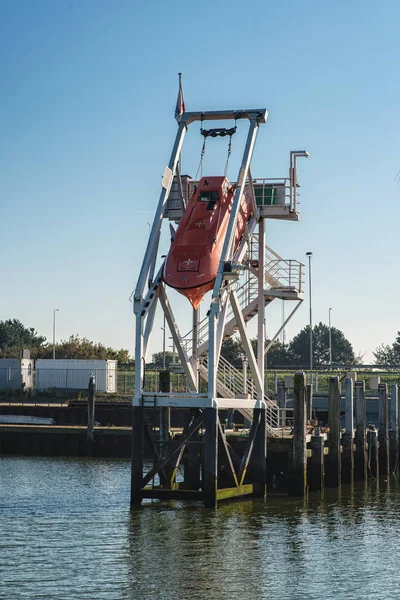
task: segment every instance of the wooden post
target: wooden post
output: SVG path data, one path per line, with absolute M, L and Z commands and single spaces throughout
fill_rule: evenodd
M 312 455 L 309 464 L 308 481 L 309 491 L 323 491 L 324 485 L 324 446 L 325 440 L 323 435 L 321 435 L 319 427 L 315 428 L 316 432 L 311 438 L 311 447 Z
M 366 433 L 366 411 L 365 388 L 365 381 L 355 381 L 355 397 L 356 435 L 355 440 L 356 446 L 354 464 L 354 481 L 366 481 L 367 477 L 367 456 Z
M 347 484 L 352 482 L 354 477 L 354 450 L 353 443 L 354 425 L 353 416 L 354 412 L 353 395 L 353 378 L 346 378 L 345 383 L 345 426 L 346 430 L 342 437 L 342 450 L 343 450 L 341 459 L 342 463 L 341 467 L 342 471 L 342 482 Z
M 390 473 L 389 458 L 389 421 L 388 398 L 388 391 L 387 384 L 381 382 L 378 386 L 379 408 L 380 421 L 378 433 L 379 451 L 379 473 L 386 476 Z
M 267 472 L 266 468 L 267 460 L 267 445 L 266 422 L 266 408 L 253 410 L 253 419 L 261 419 L 256 434 L 251 459 L 251 471 L 254 482 L 253 487 L 253 497 L 265 498 L 266 494 Z
M 339 381 L 338 377 L 330 377 L 329 385 L 328 408 L 328 417 L 330 426 L 330 430 L 328 440 L 328 454 L 326 458 L 325 473 L 325 487 L 340 487 L 341 477 L 341 465 L 340 442 L 340 396 Z
M 398 429 L 399 416 L 398 405 L 398 388 L 397 384 L 392 384 L 390 390 L 391 390 L 390 397 L 390 428 L 389 433 L 390 455 L 390 468 L 392 473 L 397 473 L 399 469 L 398 462 L 398 446 L 399 442 Z
M 197 490 L 200 488 L 200 443 L 198 434 L 190 439 L 187 444 L 187 452 L 184 458 L 184 489 Z
M 93 452 L 94 434 L 94 428 L 95 406 L 95 398 L 96 386 L 95 377 L 93 373 L 89 377 L 88 392 L 88 414 L 87 437 L 87 455 L 91 457 Z
M 378 446 L 377 439 L 377 433 L 375 429 L 368 429 L 367 434 L 368 456 L 368 460 L 369 476 L 378 480 L 379 474 Z
M 165 452 L 168 447 L 170 440 L 170 407 L 159 407 L 159 435 L 160 455 L 164 456 Z M 163 369 L 159 374 L 159 388 L 161 393 L 170 393 L 171 389 L 171 371 Z M 160 484 L 169 487 L 172 473 L 172 463 L 169 462 L 162 473 L 160 473 Z
M 142 406 L 134 406 L 132 409 L 132 446 L 131 469 L 131 506 L 136 506 L 141 504 L 142 500 L 142 495 L 141 491 L 142 487 L 143 471 L 143 446 L 144 424 L 144 410 Z
M 280 426 L 285 428 L 286 422 L 286 404 L 287 394 L 284 381 L 278 381 L 277 388 L 277 403 L 279 408 L 280 418 Z
M 313 393 L 311 384 L 307 384 L 306 389 L 306 422 L 308 423 L 311 421 L 312 417 L 312 409 Z
M 216 507 L 217 503 L 218 469 L 218 418 L 217 409 L 213 408 L 208 408 L 204 410 L 205 423 L 204 446 L 204 469 L 203 476 L 204 504 L 207 507 Z
M 289 494 L 294 496 L 305 495 L 307 488 L 307 465 L 306 442 L 306 399 L 305 394 L 306 382 L 304 372 L 295 373 L 294 379 L 293 402 L 294 418 L 294 422 L 292 446 L 292 471 L 289 483 Z

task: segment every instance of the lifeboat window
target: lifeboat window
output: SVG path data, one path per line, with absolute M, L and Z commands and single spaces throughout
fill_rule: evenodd
M 206 210 L 208 211 L 212 211 L 215 209 L 219 196 L 219 195 L 218 191 L 201 191 L 199 194 L 199 200 L 203 202 L 207 202 Z
M 199 201 L 206 202 L 211 202 L 211 201 L 215 203 L 218 201 L 219 195 L 218 191 L 200 191 L 199 196 Z

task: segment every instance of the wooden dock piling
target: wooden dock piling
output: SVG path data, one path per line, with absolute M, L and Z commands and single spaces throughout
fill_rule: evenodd
M 284 381 L 277 381 L 277 403 L 279 408 L 280 420 L 280 426 L 285 428 L 286 422 L 286 407 L 287 393 Z
M 291 478 L 289 486 L 289 494 L 294 496 L 305 495 L 307 488 L 307 465 L 306 442 L 306 387 L 305 374 L 303 372 L 295 374 L 294 379 L 293 401 L 294 421 L 292 448 L 292 459 Z
M 379 468 L 378 447 L 377 430 L 369 428 L 367 432 L 368 460 L 368 473 L 370 478 L 378 479 L 379 475 Z
M 342 446 L 341 469 L 341 478 L 342 482 L 347 484 L 352 482 L 354 477 L 354 448 L 353 444 L 354 426 L 354 421 L 353 417 L 354 413 L 353 390 L 353 382 L 352 378 L 346 378 L 345 383 L 345 432 L 342 436 Z
M 131 477 L 131 506 L 137 506 L 141 504 L 142 500 L 142 494 L 143 460 L 143 449 L 144 427 L 144 411 L 143 407 L 134 406 L 132 409 L 132 442 Z
M 259 420 L 259 425 L 255 437 L 251 461 L 251 472 L 254 480 L 253 491 L 253 497 L 266 498 L 267 471 L 266 467 L 267 463 L 266 459 L 267 455 L 267 441 L 266 418 L 266 408 L 261 409 L 253 409 L 254 419 Z
M 328 415 L 330 431 L 328 438 L 328 454 L 326 458 L 325 473 L 325 487 L 340 487 L 341 479 L 341 465 L 340 442 L 340 394 L 339 381 L 338 377 L 330 377 L 329 384 L 328 407 Z
M 96 385 L 95 378 L 94 374 L 91 374 L 89 379 L 88 390 L 88 413 L 87 417 L 88 421 L 87 428 L 87 455 L 91 457 L 93 453 L 94 435 L 95 411 L 95 397 Z
M 356 427 L 355 442 L 354 471 L 354 481 L 366 481 L 367 477 L 367 451 L 366 428 L 366 411 L 365 388 L 365 381 L 355 381 L 355 409 Z
M 379 474 L 386 476 L 390 473 L 389 456 L 389 417 L 388 394 L 388 389 L 387 384 L 381 382 L 378 386 L 379 412 L 379 421 L 378 440 L 379 446 L 378 450 L 379 454 Z
M 310 442 L 312 454 L 308 464 L 308 469 L 307 473 L 308 477 L 308 485 L 310 491 L 323 491 L 324 485 L 324 452 L 325 436 L 321 434 L 319 428 L 317 428 L 318 434 L 313 435 Z
M 218 475 L 218 416 L 217 409 L 213 408 L 208 408 L 204 410 L 205 423 L 204 446 L 204 470 L 203 479 L 204 505 L 211 508 L 216 507 L 217 503 Z
M 389 436 L 390 460 L 390 467 L 391 473 L 395 474 L 399 472 L 398 459 L 398 448 L 399 442 L 398 427 L 399 423 L 398 390 L 397 384 L 392 384 L 390 388 L 390 413 Z

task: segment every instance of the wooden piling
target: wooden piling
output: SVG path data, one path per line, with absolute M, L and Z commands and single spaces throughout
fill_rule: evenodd
M 285 386 L 285 381 L 277 381 L 277 403 L 279 408 L 280 420 L 280 426 L 285 428 L 286 422 L 286 408 L 287 392 Z
M 328 454 L 326 458 L 325 471 L 325 487 L 340 487 L 341 479 L 341 465 L 340 442 L 340 396 L 339 381 L 338 377 L 330 377 L 329 384 L 328 409 L 328 417 L 330 429 L 328 439 Z
M 345 383 L 345 426 L 346 430 L 342 437 L 341 477 L 342 482 L 347 484 L 352 482 L 354 477 L 354 448 L 353 443 L 354 425 L 353 416 L 354 412 L 353 393 L 353 382 L 352 378 L 346 378 Z
M 304 372 L 295 373 L 294 380 L 293 400 L 294 422 L 292 448 L 292 460 L 291 477 L 289 483 L 289 494 L 294 496 L 305 495 L 307 488 L 307 465 L 306 442 L 306 382 Z
M 306 422 L 308 423 L 311 421 L 312 417 L 312 409 L 313 395 L 312 386 L 311 384 L 307 384 L 306 389 Z
M 356 445 L 354 460 L 354 481 L 366 481 L 367 477 L 367 450 L 366 427 L 366 411 L 365 388 L 365 381 L 355 381 L 355 410 L 356 424 L 355 447 Z
M 183 459 L 184 469 L 184 483 L 182 487 L 192 490 L 198 490 L 200 487 L 200 477 L 201 455 L 200 451 L 201 443 L 196 435 L 191 438 L 187 444 L 187 452 Z
M 399 443 L 398 428 L 399 419 L 398 394 L 398 388 L 397 384 L 392 384 L 390 388 L 390 426 L 389 435 L 390 457 L 390 467 L 391 473 L 395 474 L 399 472 L 398 457 L 398 447 Z
M 266 408 L 253 410 L 253 419 L 260 419 L 254 442 L 253 450 L 251 460 L 251 469 L 253 481 L 253 493 L 254 497 L 265 498 L 266 494 L 267 472 L 266 468 L 267 462 L 267 443 L 266 420 Z
M 318 435 L 316 434 L 311 437 L 311 457 L 308 468 L 308 485 L 310 491 L 322 491 L 324 487 L 324 446 L 325 440 L 324 436 L 320 434 L 320 429 L 317 427 Z
M 134 406 L 132 409 L 132 446 L 131 469 L 131 506 L 137 506 L 141 504 L 142 500 L 142 493 L 141 493 L 143 473 L 143 448 L 144 426 L 144 411 L 143 407 Z
M 380 420 L 378 434 L 378 442 L 379 446 L 378 450 L 379 456 L 379 474 L 386 476 L 390 473 L 389 456 L 389 418 L 388 395 L 388 391 L 387 384 L 381 382 L 378 386 L 379 410 Z
M 88 391 L 88 412 L 87 437 L 86 452 L 88 456 L 92 456 L 93 452 L 94 436 L 95 408 L 95 396 L 96 386 L 95 377 L 92 373 L 89 378 Z
M 371 478 L 377 479 L 379 476 L 379 467 L 378 450 L 377 433 L 375 429 L 368 429 L 367 433 L 368 459 L 368 473 Z
M 208 408 L 204 410 L 205 423 L 204 446 L 204 468 L 203 477 L 204 505 L 207 507 L 216 507 L 217 503 L 218 468 L 218 418 L 217 409 L 213 408 Z

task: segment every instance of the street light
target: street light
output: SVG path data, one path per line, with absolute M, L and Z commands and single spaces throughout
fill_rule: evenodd
M 60 311 L 59 310 L 58 308 L 53 310 L 53 361 L 55 358 L 55 330 L 56 316 L 56 312 Z
M 310 378 L 311 390 L 313 385 L 313 343 L 312 320 L 312 298 L 311 275 L 311 264 L 312 252 L 307 252 L 306 255 L 309 261 L 309 301 L 309 314 L 310 336 Z
M 163 332 L 163 370 L 167 369 L 166 368 L 166 318 L 164 313 L 164 318 L 163 325 L 165 326 L 161 327 L 161 328 Z
M 329 308 L 329 358 L 330 366 L 332 366 L 332 344 L 331 325 L 331 314 L 332 308 Z

